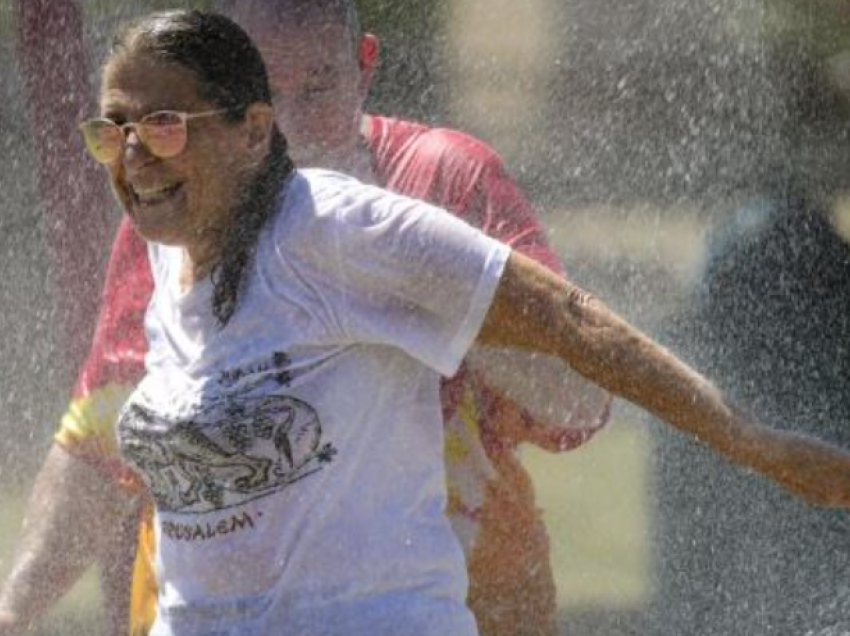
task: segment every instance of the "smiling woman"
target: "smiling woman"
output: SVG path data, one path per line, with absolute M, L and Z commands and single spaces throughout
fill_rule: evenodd
M 455 374 L 472 345 L 521 349 L 559 358 L 606 389 L 633 401 L 742 464 L 750 466 L 813 502 L 850 506 L 850 456 L 802 436 L 775 432 L 743 419 L 708 382 L 578 288 L 442 210 L 327 171 L 295 171 L 276 122 L 263 61 L 241 28 L 222 16 L 199 12 L 169 12 L 144 18 L 122 31 L 104 68 L 100 120 L 83 126 L 94 158 L 104 162 L 116 194 L 136 229 L 147 240 L 156 289 L 146 314 L 147 375 L 123 408 L 117 433 L 123 456 L 139 475 L 156 506 L 159 597 L 153 635 L 274 634 L 472 636 L 478 631 L 465 601 L 466 575 L 461 548 L 447 520 L 439 378 Z
M 188 286 L 207 275 L 216 264 L 215 313 L 223 324 L 233 313 L 249 248 L 271 210 L 283 176 L 293 171 L 284 137 L 274 123 L 270 92 L 260 54 L 235 56 L 214 66 L 199 63 L 205 42 L 172 36 L 172 41 L 161 41 L 155 32 L 164 19 L 132 23 L 118 35 L 108 64 L 104 67 L 101 100 L 102 117 L 82 126 L 91 151 L 93 133 L 104 128 L 103 120 L 114 122 L 108 140 L 98 134 L 94 157 L 108 166 L 113 188 L 139 234 L 147 240 L 183 245 L 189 254 L 180 275 L 181 285 Z M 257 51 L 242 31 L 235 35 L 219 34 L 222 44 L 243 51 Z
M 475 633 L 474 622 L 464 603 L 465 570 L 458 544 L 443 513 L 442 432 L 435 368 L 453 369 L 474 337 L 508 250 L 428 207 L 326 172 L 293 176 L 284 140 L 274 123 L 262 61 L 240 29 L 221 17 L 196 13 L 171 13 L 144 19 L 125 30 L 104 69 L 100 117 L 113 123 L 88 123 L 111 131 L 88 146 L 107 167 L 114 189 L 137 231 L 150 242 L 157 291 L 148 313 L 149 374 L 125 408 L 120 425 L 121 450 L 143 478 L 158 507 L 161 594 L 154 633 L 271 632 L 285 623 L 292 633 Z M 474 250 L 451 249 L 435 262 L 441 279 L 456 278 L 445 291 L 470 300 L 451 307 L 441 295 L 439 321 L 421 324 L 436 299 L 422 278 L 425 238 L 437 233 L 453 244 L 480 243 Z M 164 110 L 180 113 L 181 153 L 159 146 L 150 115 Z M 385 254 L 385 264 L 352 259 L 352 252 Z M 395 238 L 385 224 L 414 223 Z M 191 114 L 220 110 L 221 114 L 192 119 Z M 393 272 L 408 259 L 407 273 Z M 406 296 L 422 307 L 407 307 Z
M 218 240 L 200 230 L 221 225 L 229 214 L 234 201 L 227 199 L 236 193 L 241 170 L 232 170 L 246 161 L 246 126 L 244 121 L 226 122 L 222 115 L 193 121 L 194 135 L 188 135 L 181 152 L 158 153 L 160 141 L 152 144 L 148 134 L 140 134 L 151 129 L 146 119 L 164 107 L 177 111 L 222 113 L 201 98 L 194 73 L 177 65 L 156 67 L 134 56 L 125 55 L 113 59 L 105 71 L 101 104 L 104 119 L 124 123 L 119 129 L 123 141 L 113 161 L 107 163 L 113 187 L 137 229 L 144 238 L 168 244 L 187 244 L 187 249 L 198 257 L 213 252 L 210 240 Z M 141 85 L 146 87 L 144 92 L 138 90 Z M 166 163 L 157 159 L 172 159 Z

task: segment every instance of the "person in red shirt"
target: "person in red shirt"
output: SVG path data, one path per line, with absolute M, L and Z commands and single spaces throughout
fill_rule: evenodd
M 460 132 L 362 113 L 362 107 L 378 62 L 380 45 L 374 35 L 360 33 L 353 3 L 346 0 L 326 0 L 312 3 L 243 1 L 225 9 L 248 29 L 263 53 L 277 97 L 277 110 L 298 166 L 331 166 L 396 192 L 432 202 L 559 273 L 561 263 L 547 245 L 544 228 L 496 153 L 485 144 Z M 442 387 L 450 518 L 466 550 L 470 575 L 469 603 L 485 636 L 555 634 L 555 590 L 549 560 L 549 541 L 535 503 L 531 481 L 517 458 L 518 446 L 527 441 L 552 451 L 567 451 L 587 441 L 608 420 L 609 394 L 567 372 L 558 377 L 558 394 L 571 382 L 570 402 L 561 405 L 559 422 L 541 416 L 540 397 L 516 390 L 509 400 L 486 364 L 472 361 Z M 116 454 L 113 428 L 118 409 L 144 372 L 144 314 L 153 286 L 145 245 L 125 219 L 113 246 L 98 326 L 91 352 L 77 383 L 73 399 L 41 475 L 30 510 L 37 509 L 40 520 L 23 541 L 34 548 L 22 552 L 0 599 L 0 611 L 29 622 L 46 591 L 35 585 L 47 568 L 40 565 L 91 523 L 72 513 L 87 496 L 116 508 L 136 498 L 139 488 Z M 148 516 L 144 512 L 133 582 L 131 618 L 133 636 L 145 634 L 155 615 L 155 583 L 151 566 L 155 549 Z M 112 567 L 116 574 L 106 586 L 117 604 L 128 584 L 124 568 Z M 65 587 L 77 570 L 54 577 Z M 32 537 L 41 533 L 53 536 L 53 542 L 39 542 Z M 83 470 L 93 468 L 107 487 Z M 58 586 L 46 594 L 51 599 L 63 591 Z M 61 529 L 55 525 L 58 518 L 66 520 Z

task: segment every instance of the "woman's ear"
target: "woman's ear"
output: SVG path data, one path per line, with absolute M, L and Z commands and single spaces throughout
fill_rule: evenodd
M 250 153 L 258 155 L 258 158 L 264 156 L 269 146 L 272 128 L 275 120 L 274 109 L 272 105 L 260 102 L 255 102 L 247 108 L 245 116 L 245 123 L 247 127 L 248 140 L 248 149 Z

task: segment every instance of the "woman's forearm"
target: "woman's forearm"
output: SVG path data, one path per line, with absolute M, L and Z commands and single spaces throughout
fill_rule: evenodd
M 595 368 L 583 362 L 578 355 L 577 366 L 595 374 L 600 383 L 614 393 L 642 407 L 657 417 L 696 438 L 735 463 L 753 469 L 814 504 L 829 506 L 850 506 L 850 455 L 815 439 L 761 425 L 739 412 L 712 383 L 679 360 L 668 351 L 628 325 L 597 301 L 590 301 L 584 306 L 583 339 L 594 342 L 594 354 L 610 362 Z
M 581 289 L 556 277 L 521 256 L 513 254 L 480 337 L 483 343 L 522 348 L 559 356 L 579 372 L 616 395 L 632 402 L 684 432 L 693 435 L 734 462 L 756 470 L 812 502 L 824 505 L 850 505 L 850 455 L 805 436 L 770 429 L 741 416 L 709 381 Z

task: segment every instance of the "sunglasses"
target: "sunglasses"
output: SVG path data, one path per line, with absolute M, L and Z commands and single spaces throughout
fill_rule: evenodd
M 185 149 L 188 138 L 187 122 L 193 119 L 204 118 L 222 114 L 235 109 L 220 109 L 203 112 L 191 113 L 164 110 L 150 113 L 137 122 L 119 124 L 107 118 L 93 118 L 78 125 L 89 153 L 98 163 L 105 164 L 114 162 L 121 156 L 130 130 L 134 130 L 139 140 L 153 156 L 166 159 L 177 156 Z

